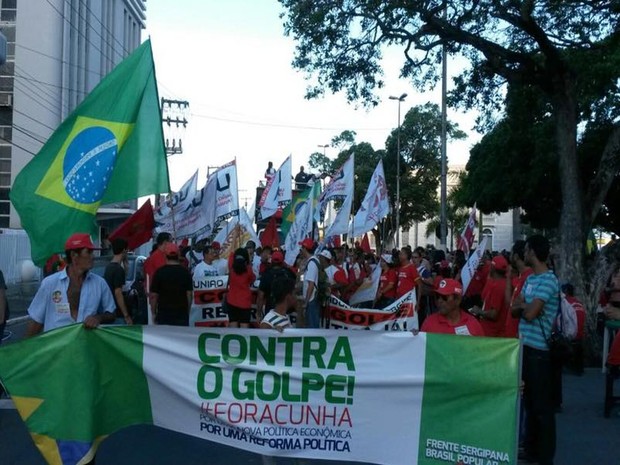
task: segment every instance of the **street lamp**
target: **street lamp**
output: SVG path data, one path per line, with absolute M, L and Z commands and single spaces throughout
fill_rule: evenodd
M 322 148 L 323 148 L 323 155 L 326 156 L 326 148 L 330 146 L 329 144 L 326 144 L 322 145 L 317 145 L 317 147 Z
M 399 227 L 400 229 L 400 143 L 401 123 L 400 110 L 401 102 L 403 102 L 408 95 L 404 93 L 398 97 L 394 96 L 389 96 L 389 99 L 398 101 L 398 121 L 397 144 L 397 161 L 396 168 L 397 172 L 396 183 L 396 246 L 398 250 L 400 248 Z

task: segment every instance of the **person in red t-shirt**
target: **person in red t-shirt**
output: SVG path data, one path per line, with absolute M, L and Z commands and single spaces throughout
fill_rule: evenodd
M 396 292 L 396 299 L 400 298 L 419 286 L 420 278 L 416 266 L 411 262 L 412 252 L 409 248 L 405 247 L 399 252 L 400 267 L 398 270 L 398 280 Z M 417 290 L 416 294 L 419 296 L 420 294 Z
M 508 268 L 506 276 L 506 289 L 505 298 L 509 305 L 509 310 L 513 306 L 515 298 L 520 295 L 523 287 L 528 276 L 532 274 L 533 270 L 525 264 L 524 257 L 525 245 L 525 241 L 521 240 L 516 240 L 511 251 L 510 262 L 513 266 Z M 520 316 L 518 315 L 515 317 L 510 310 L 506 316 L 506 322 L 504 332 L 504 337 L 514 338 L 518 338 L 518 331 Z M 512 272 L 513 268 L 517 270 L 517 276 Z
M 458 281 L 451 279 L 442 279 L 435 290 L 437 298 L 437 304 L 438 312 L 428 315 L 420 330 L 424 332 L 463 335 L 480 336 L 484 336 L 484 332 L 482 327 L 475 317 L 461 310 L 460 306 L 462 295 L 462 286 Z
M 506 278 L 506 273 L 508 266 L 507 260 L 500 254 L 492 258 L 490 268 L 490 275 L 482 292 L 483 305 L 482 308 L 475 306 L 470 310 L 472 314 L 480 319 L 480 322 L 486 336 L 491 337 L 502 337 L 504 333 L 506 315 L 508 311 L 507 303 L 505 298 Z
M 229 269 L 228 286 L 229 290 L 226 297 L 226 304 L 229 320 L 229 327 L 235 327 L 248 328 L 250 323 L 252 300 L 251 286 L 254 282 L 256 278 L 251 265 L 247 249 L 243 248 L 239 248 L 229 257 Z
M 380 282 L 374 302 L 374 308 L 385 308 L 395 301 L 396 297 L 396 291 L 398 280 L 398 276 L 396 270 L 393 265 L 393 258 L 391 254 L 385 254 L 381 256 L 380 263 L 382 271 Z
M 152 283 L 155 272 L 167 263 L 166 256 L 164 252 L 166 245 L 172 241 L 172 237 L 170 233 L 166 232 L 162 232 L 157 235 L 156 242 L 156 248 L 146 260 L 144 264 L 144 269 L 149 279 L 149 283 Z

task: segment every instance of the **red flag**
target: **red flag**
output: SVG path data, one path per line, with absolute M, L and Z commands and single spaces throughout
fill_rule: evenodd
M 367 234 L 364 234 L 362 241 L 360 246 L 364 253 L 369 254 L 372 252 L 371 249 L 369 239 Z
M 468 220 L 464 228 L 462 233 L 458 236 L 457 243 L 457 248 L 463 251 L 467 257 L 469 253 L 474 241 L 476 221 L 476 205 L 474 205 L 471 212 Z
M 273 248 L 279 247 L 279 237 L 277 229 L 276 218 L 274 215 L 270 219 L 268 224 L 261 236 L 261 246 L 270 246 Z
M 128 241 L 128 249 L 132 250 L 149 241 L 152 237 L 152 231 L 155 226 L 153 211 L 153 207 L 149 198 L 145 204 L 126 220 L 114 231 L 107 237 L 111 241 L 116 238 L 122 238 Z

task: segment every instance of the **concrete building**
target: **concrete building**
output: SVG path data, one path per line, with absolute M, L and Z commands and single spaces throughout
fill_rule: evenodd
M 489 237 L 488 249 L 493 250 L 500 251 L 504 249 L 510 250 L 515 240 L 522 238 L 519 214 L 519 210 L 511 210 L 507 212 L 497 213 L 486 215 L 482 215 L 482 235 Z M 401 244 L 406 245 L 411 245 L 412 247 L 432 245 L 438 248 L 441 243 L 434 233 L 428 236 L 426 234 L 429 221 L 425 221 L 415 225 L 408 230 L 402 230 Z M 458 184 L 460 174 L 465 171 L 465 165 L 451 165 L 448 170 L 447 185 L 448 193 Z M 451 231 L 448 224 L 447 246 L 450 250 L 456 248 L 457 238 L 461 231 Z M 479 238 L 479 229 L 476 233 L 476 238 L 475 245 L 477 245 Z M 481 216 L 478 216 L 478 222 Z M 454 243 L 453 247 L 450 242 Z
M 100 0 L 95 2 L 86 0 L 0 0 L 0 29 L 8 39 L 7 63 L 0 67 L 0 228 L 20 228 L 19 217 L 9 201 L 9 190 L 18 173 L 40 149 L 54 130 L 99 82 L 109 72 L 141 43 L 141 32 L 145 27 L 145 0 Z M 98 214 L 98 220 L 104 224 L 108 219 L 131 213 L 135 207 L 135 202 L 103 207 Z

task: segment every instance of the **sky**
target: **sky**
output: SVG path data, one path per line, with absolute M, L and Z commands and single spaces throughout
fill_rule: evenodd
M 147 4 L 147 28 L 142 37 L 152 40 L 160 97 L 190 101 L 189 123 L 182 135 L 184 153 L 168 157 L 171 187 L 175 191 L 199 168 L 199 188 L 206 182 L 208 167 L 219 166 L 233 159 L 237 159 L 240 205 L 251 205 L 256 187 L 270 160 L 277 169 L 288 155 L 292 155 L 294 175 L 302 164 L 306 166 L 311 153 L 324 151 L 319 145 L 329 144 L 332 138 L 347 129 L 357 131 L 357 142 L 370 142 L 375 149 L 383 148 L 390 131 L 398 125 L 397 102 L 387 98 L 391 95 L 409 94 L 401 106 L 401 116 L 412 106 L 430 101 L 440 105 L 440 85 L 433 92 L 419 93 L 409 81 L 398 78 L 404 55 L 401 48 L 387 49 L 383 61 L 385 87 L 377 92 L 382 102 L 371 110 L 347 101 L 344 95 L 327 93 L 324 97 L 308 101 L 304 97 L 307 84 L 303 72 L 292 68 L 295 42 L 284 35 L 281 5 L 275 0 L 185 0 L 173 3 L 165 0 L 148 0 Z M 449 164 L 465 164 L 469 155 L 469 150 L 481 137 L 473 130 L 475 115 L 449 110 L 448 117 L 457 123 L 469 136 L 468 140 L 448 144 Z M 450 75 L 458 71 L 458 64 L 449 61 L 448 67 Z M 329 146 L 325 154 L 334 159 L 338 152 Z

